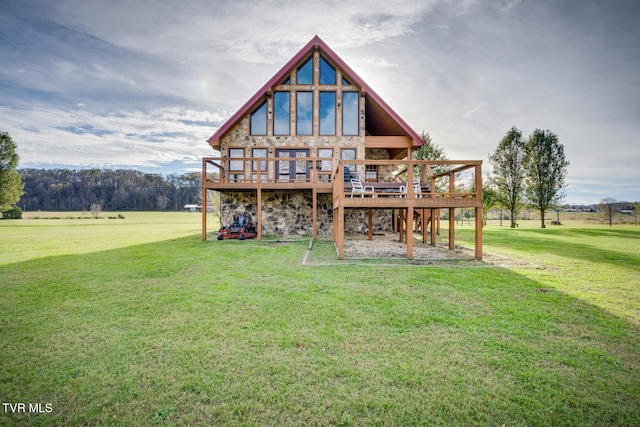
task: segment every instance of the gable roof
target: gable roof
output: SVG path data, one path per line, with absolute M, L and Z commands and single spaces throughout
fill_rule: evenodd
M 379 135 L 396 135 L 401 132 L 407 135 L 413 142 L 413 146 L 422 146 L 423 142 L 421 137 L 383 100 L 332 50 L 316 35 L 261 88 L 207 140 L 210 145 L 215 146 L 219 145 L 219 140 L 258 103 L 272 87 L 279 84 L 292 70 L 295 66 L 313 50 L 314 46 L 318 46 L 324 55 L 343 71 L 349 81 L 360 87 L 365 94 L 367 108 L 366 113 L 366 120 L 378 123 L 377 130 Z

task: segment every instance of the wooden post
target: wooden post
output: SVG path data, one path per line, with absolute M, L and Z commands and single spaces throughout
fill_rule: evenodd
M 257 217 L 256 221 L 257 229 L 257 239 L 261 241 L 262 235 L 262 190 L 260 186 L 260 184 L 257 189 Z
M 430 209 L 430 223 L 431 241 L 431 245 L 434 246 L 436 245 L 436 227 L 434 215 L 434 212 L 440 212 L 436 209 Z
M 421 208 L 421 217 L 422 237 L 422 242 L 426 244 L 427 237 L 426 218 L 426 214 L 427 210 L 423 208 L 422 210 Z
M 407 210 L 406 228 L 407 232 L 406 236 L 407 254 L 407 259 L 413 259 L 413 227 L 414 209 L 411 205 Z
M 203 157 L 202 166 L 202 199 L 201 203 L 202 207 L 201 212 L 202 210 L 202 242 L 207 240 L 206 232 L 207 234 L 207 220 L 206 216 L 207 212 L 206 187 L 206 161 Z
M 373 236 L 373 230 L 372 232 L 373 224 L 373 220 L 372 222 L 373 216 L 373 211 L 374 210 L 370 209 L 368 211 L 368 240 L 372 240 Z
M 312 215 L 313 239 L 315 240 L 317 237 L 317 222 L 318 224 L 317 217 L 317 189 L 315 185 L 314 186 L 312 190 Z
M 338 208 L 338 215 L 337 222 L 338 226 L 337 235 L 337 241 L 338 259 L 341 260 L 344 258 L 344 207 L 340 204 Z M 335 216 L 335 209 L 334 214 Z
M 475 220 L 476 221 L 475 228 L 475 237 L 474 241 L 475 245 L 475 258 L 482 261 L 483 243 L 482 231 L 483 225 L 483 212 L 482 197 L 483 199 L 482 185 L 481 164 L 475 166 L 475 183 L 476 197 Z
M 449 208 L 449 249 L 455 249 L 455 208 Z M 455 184 L 454 180 L 455 174 L 454 172 L 449 172 L 449 196 L 453 198 L 453 194 L 455 191 Z

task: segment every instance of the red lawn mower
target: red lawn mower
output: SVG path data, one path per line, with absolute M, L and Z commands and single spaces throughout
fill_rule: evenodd
M 218 240 L 231 239 L 236 239 L 243 240 L 249 238 L 256 238 L 256 226 L 251 221 L 251 217 L 247 212 L 234 215 L 234 223 L 228 226 L 224 226 L 220 228 L 217 238 Z

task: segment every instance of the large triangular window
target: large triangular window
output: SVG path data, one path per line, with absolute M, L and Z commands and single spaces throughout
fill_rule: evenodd
M 311 58 L 297 69 L 297 84 L 313 84 L 313 58 Z
M 260 105 L 252 112 L 250 122 L 250 131 L 251 135 L 266 135 L 267 125 L 267 109 L 266 102 L 264 102 Z
M 336 72 L 335 68 L 328 63 L 325 59 L 321 57 L 320 62 L 320 84 L 335 85 L 336 83 Z

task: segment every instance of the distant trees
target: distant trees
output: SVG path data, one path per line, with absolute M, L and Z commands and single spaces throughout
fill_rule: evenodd
M 516 217 L 522 204 L 522 191 L 524 183 L 524 167 L 525 145 L 523 140 L 521 131 L 514 126 L 506 134 L 501 140 L 498 145 L 495 152 L 488 157 L 494 168 L 494 176 L 493 181 L 497 189 L 497 199 L 499 204 L 509 210 L 511 217 L 511 228 L 515 228 L 516 224 Z
M 25 193 L 20 200 L 20 204 L 25 210 L 74 211 L 90 210 L 92 205 L 100 205 L 103 210 L 150 210 L 181 209 L 186 204 L 199 204 L 201 196 L 201 172 L 165 176 L 132 170 L 89 169 L 85 170 L 54 169 L 19 169 L 23 181 Z
M 536 129 L 530 136 L 525 146 L 524 170 L 525 174 L 525 199 L 530 207 L 537 209 L 541 216 L 541 228 L 545 228 L 545 211 L 558 205 L 565 195 L 560 191 L 565 187 L 565 178 L 569 163 L 565 158 L 564 149 L 556 134 L 548 130 Z
M 494 168 L 494 176 L 492 180 L 496 187 L 498 204 L 510 211 L 511 217 L 511 227 L 515 228 L 515 219 L 522 205 L 526 205 L 539 211 L 541 215 L 541 227 L 545 229 L 545 212 L 549 209 L 558 205 L 564 196 L 562 190 L 565 186 L 565 179 L 569 162 L 565 159 L 564 149 L 556 134 L 548 130 L 536 129 L 525 142 L 519 129 L 512 127 L 500 142 L 496 150 L 489 158 Z
M 0 212 L 11 210 L 14 205 L 19 201 L 23 191 L 23 184 L 20 175 L 16 170 L 19 160 L 19 156 L 16 151 L 17 147 L 7 132 L 0 132 Z

